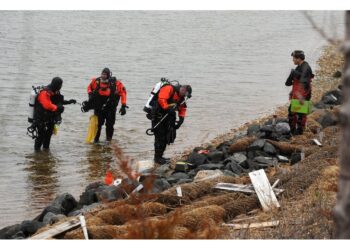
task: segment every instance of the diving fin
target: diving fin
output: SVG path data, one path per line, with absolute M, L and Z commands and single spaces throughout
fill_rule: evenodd
M 91 115 L 90 118 L 88 130 L 88 133 L 86 139 L 86 143 L 93 143 L 95 137 L 97 133 L 98 127 L 98 117 L 95 115 Z

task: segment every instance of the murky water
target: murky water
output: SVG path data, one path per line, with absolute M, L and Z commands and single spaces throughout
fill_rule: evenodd
M 166 153 L 169 156 L 186 148 L 200 144 L 251 119 L 270 112 L 277 106 L 286 102 L 288 90 L 283 84 L 292 66 L 290 54 L 293 49 L 305 49 L 308 61 L 315 69 L 315 62 L 319 55 L 321 46 L 326 44 L 299 12 L 220 11 L 203 12 L 185 11 L 131 11 L 91 12 L 69 11 L 12 12 L 0 11 L 0 47 L 1 51 L 0 72 L 0 228 L 33 217 L 58 194 L 68 191 L 77 197 L 89 182 L 101 179 L 105 172 L 106 164 L 114 159 L 112 148 L 108 144 L 88 145 L 84 143 L 90 113 L 81 113 L 79 105 L 66 106 L 58 135 L 53 137 L 50 152 L 34 153 L 32 139 L 26 136 L 28 100 L 32 85 L 47 84 L 55 76 L 61 76 L 64 81 L 62 92 L 67 99 L 74 98 L 81 102 L 86 98 L 86 88 L 91 78 L 100 74 L 102 68 L 108 67 L 127 87 L 129 111 L 125 117 L 117 116 L 114 141 L 129 155 L 138 160 L 152 158 L 153 148 L 153 138 L 145 135 L 145 131 L 150 125 L 142 110 L 152 86 L 163 76 L 193 86 L 193 96 L 188 105 L 188 117 L 180 130 L 175 144 L 169 147 Z M 314 19 L 332 35 L 343 34 L 343 12 L 313 12 Z M 104 132 L 100 139 L 105 139 Z

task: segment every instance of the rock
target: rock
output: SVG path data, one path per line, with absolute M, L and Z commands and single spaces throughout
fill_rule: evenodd
M 249 171 L 259 170 L 260 168 L 258 164 L 259 163 L 257 163 L 251 159 L 247 159 L 247 169 L 249 169 Z
M 236 177 L 239 176 L 239 175 L 229 170 L 226 170 L 226 169 L 222 171 L 225 176 L 232 176 Z
M 330 112 L 326 112 L 326 114 L 318 119 L 317 122 L 319 122 L 323 128 L 330 127 L 328 126 L 333 126 L 338 124 L 338 119 L 334 113 Z
M 177 182 L 176 183 L 175 185 L 180 185 L 185 183 L 189 183 L 192 182 L 192 179 L 181 179 Z
M 261 127 L 260 131 L 266 133 L 264 134 L 272 133 L 274 131 L 274 127 L 271 125 L 265 125 Z
M 263 151 L 270 155 L 275 155 L 277 152 L 274 146 L 271 144 L 267 142 L 266 142 L 264 146 Z
M 21 225 L 20 224 L 16 224 L 14 225 L 8 226 L 4 228 L 3 227 L 0 231 L 0 239 L 9 239 L 13 238 L 13 236 L 17 234 L 21 229 Z
M 170 175 L 170 173 L 172 170 L 169 166 L 168 164 L 164 164 L 158 167 L 154 170 L 154 173 L 159 175 L 163 177 L 165 177 L 169 175 Z
M 122 199 L 126 198 L 126 196 L 124 188 L 121 186 L 122 184 L 118 186 L 116 186 L 112 185 L 105 188 L 101 191 L 97 191 L 96 194 L 98 201 L 108 202 Z M 128 191 L 127 193 L 129 193 Z
M 290 126 L 288 122 L 279 122 L 281 123 L 277 123 L 275 129 L 278 134 L 282 135 L 286 135 L 290 134 Z
M 66 215 L 70 212 L 75 208 L 76 208 L 78 204 L 74 197 L 70 194 L 68 193 L 64 193 L 64 194 L 57 196 L 53 202 L 52 203 L 53 206 L 57 207 L 61 207 L 62 211 L 62 213 Z
M 35 220 L 29 221 L 31 220 L 26 220 L 22 222 L 20 226 L 21 226 L 20 232 L 21 230 L 26 237 L 33 235 L 39 228 L 40 228 L 44 226 L 44 223 Z
M 255 151 L 249 151 L 247 155 L 249 159 L 253 159 L 252 160 L 256 157 L 262 156 L 265 157 L 269 157 L 269 153 L 268 155 L 266 152 L 259 150 Z
M 234 173 L 238 175 L 239 175 L 243 172 L 245 172 L 243 167 L 239 164 L 234 161 L 230 161 L 226 163 L 224 170 L 232 171 Z M 246 167 L 246 160 L 244 163 Z
M 247 130 L 247 135 L 250 136 L 256 135 L 260 133 L 260 125 L 258 124 L 252 124 L 254 125 L 250 125 Z
M 11 237 L 11 239 L 25 239 L 26 238 L 25 234 L 21 231 L 18 231 L 16 234 Z
M 275 166 L 274 165 L 273 159 L 260 156 L 255 158 L 254 157 L 254 161 L 260 166 L 258 167 L 266 168 L 271 166 Z
M 234 153 L 232 157 L 229 158 L 231 159 L 237 163 L 241 165 L 243 165 L 247 159 L 247 156 L 241 153 Z
M 45 215 L 50 212 L 54 214 L 62 214 L 63 212 L 62 213 L 62 208 L 60 207 L 58 207 L 50 205 L 48 206 L 43 210 L 41 214 L 40 214 L 34 219 L 40 222 L 42 222 Z
M 341 78 L 342 74 L 342 72 L 338 70 L 332 75 L 334 78 Z
M 190 178 L 187 174 L 180 172 L 176 172 L 178 173 L 174 173 L 169 177 L 167 179 L 168 183 L 173 184 L 178 182 L 179 180 L 184 179 L 190 179 Z
M 224 153 L 218 150 L 214 150 L 216 151 L 209 152 L 207 155 L 208 158 L 210 162 L 215 163 L 217 163 L 221 161 L 223 157 L 224 154 L 222 154 Z
M 98 202 L 98 199 L 96 195 L 96 192 L 101 191 L 107 187 L 108 186 L 101 182 L 96 182 L 90 184 L 86 187 L 84 192 L 80 195 L 79 203 L 79 207 L 81 207 L 85 205 L 89 205 Z
M 46 214 L 43 219 L 43 222 L 45 225 L 50 224 L 50 225 L 55 223 L 64 218 L 66 218 L 66 216 L 62 214 L 54 214 L 50 212 Z
M 224 175 L 223 172 L 217 169 L 218 170 L 203 170 L 199 171 L 195 177 L 194 178 L 195 181 L 204 180 L 215 178 Z
M 188 162 L 196 166 L 199 166 L 206 163 L 207 161 L 207 156 L 204 154 L 199 154 L 195 152 L 191 153 L 188 159 Z
M 189 177 L 193 179 L 199 170 L 196 170 L 194 169 L 192 170 L 187 173 Z
M 76 216 L 80 214 L 83 214 L 92 210 L 96 208 L 102 204 L 97 202 L 89 205 L 84 205 L 81 209 L 75 210 L 69 213 L 68 215 L 69 217 L 74 216 Z
M 224 164 L 220 163 L 207 163 L 209 164 L 204 164 L 199 166 L 197 169 L 198 170 L 213 170 L 220 169 L 224 167 Z
M 230 151 L 229 149 L 231 144 L 227 143 L 229 142 L 223 142 L 225 143 L 221 143 L 217 148 L 217 150 L 222 151 L 223 153 L 223 158 L 225 158 L 229 157 L 229 151 Z
M 249 151 L 254 151 L 258 150 L 263 149 L 263 148 L 265 144 L 266 140 L 262 139 L 257 139 L 259 140 L 255 140 L 252 144 L 250 144 L 247 149 Z
M 161 179 L 156 179 L 156 181 L 154 183 L 154 187 L 158 189 L 159 190 L 158 193 L 159 193 L 165 190 L 170 188 L 171 186 L 168 181 L 164 178 L 159 178 Z
M 291 165 L 293 165 L 298 162 L 301 161 L 301 153 L 295 152 L 296 153 L 292 153 L 291 158 Z

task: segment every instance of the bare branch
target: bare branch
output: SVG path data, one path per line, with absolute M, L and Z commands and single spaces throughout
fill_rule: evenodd
M 308 13 L 307 11 L 302 11 L 303 14 L 308 21 L 309 21 L 313 28 L 314 29 L 326 40 L 330 43 L 330 44 L 335 45 L 337 44 L 337 40 L 332 38 L 328 36 L 324 30 L 318 26 L 317 25 L 313 19 Z

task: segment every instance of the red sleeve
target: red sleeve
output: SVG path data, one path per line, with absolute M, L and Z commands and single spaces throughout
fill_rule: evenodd
M 90 84 L 88 85 L 87 90 L 88 94 L 90 94 L 95 88 L 96 90 L 97 85 L 96 82 L 96 78 L 93 78 Z
M 127 93 L 125 88 L 122 82 L 118 81 L 116 82 L 117 90 L 117 91 L 121 98 L 121 103 L 122 105 L 126 105 L 126 101 Z
M 178 109 L 179 113 L 178 111 L 178 116 L 181 117 L 185 117 L 186 115 L 187 106 L 185 102 L 184 104 L 181 104 Z
M 46 90 L 44 90 L 40 92 L 38 97 L 38 101 L 44 108 L 45 109 L 53 112 L 57 111 L 57 106 L 51 102 L 50 95 L 48 91 Z
M 168 101 L 172 95 L 174 90 L 172 86 L 168 85 L 161 88 L 158 95 L 158 102 L 162 109 L 166 110 L 167 108 L 168 110 Z

